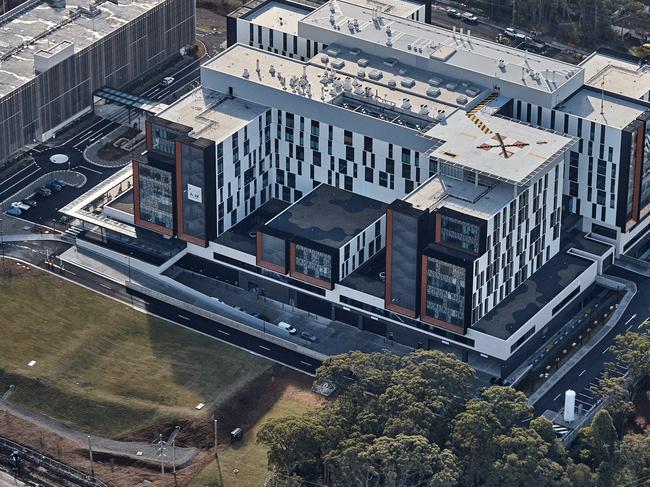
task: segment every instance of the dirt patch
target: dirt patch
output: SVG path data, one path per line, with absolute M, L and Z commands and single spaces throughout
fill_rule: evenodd
M 106 143 L 99 149 L 97 153 L 98 157 L 104 160 L 109 161 L 117 161 L 129 154 L 128 152 L 120 148 L 115 147 L 112 143 Z
M 650 381 L 646 381 L 646 384 L 643 385 L 637 393 L 634 400 L 635 408 L 635 417 L 630 430 L 635 433 L 641 433 L 648 428 L 650 421 L 650 399 L 648 396 L 650 393 Z

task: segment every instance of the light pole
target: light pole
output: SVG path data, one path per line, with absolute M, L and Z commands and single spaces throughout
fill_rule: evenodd
M 91 470 L 91 474 L 94 479 L 95 476 L 94 465 L 92 449 L 91 440 L 91 438 L 89 434 L 87 437 L 88 442 L 89 456 Z

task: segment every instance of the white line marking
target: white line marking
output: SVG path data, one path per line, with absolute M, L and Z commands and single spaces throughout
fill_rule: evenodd
M 561 395 L 561 393 L 557 393 L 559 394 L 552 400 L 556 401 Z
M 76 273 L 73 272 L 69 270 L 65 269 L 65 273 L 66 272 L 74 276 L 76 276 Z
M 634 314 L 631 318 L 626 321 L 625 324 L 626 325 L 631 321 L 638 315 L 636 314 Z
M 267 351 L 271 351 L 271 349 L 261 345 L 258 345 L 258 347 Z
M 221 333 L 228 336 L 231 334 L 222 330 L 217 330 L 217 332 Z
M 178 317 L 186 320 L 189 320 L 189 317 L 182 315 L 178 314 Z
M 586 371 L 586 369 L 582 371 L 578 376 L 579 377 L 583 375 Z
M 608 352 L 610 347 L 607 347 L 607 348 L 603 350 L 602 354 L 604 354 Z
M 630 331 L 630 329 L 634 326 L 633 324 L 631 325 L 626 328 L 626 332 Z
M 112 289 L 108 286 L 102 283 L 100 283 L 100 286 L 110 290 Z
M 40 171 L 40 168 L 37 168 L 37 169 L 26 176 L 11 186 L 5 189 L 2 193 L 3 194 L 7 193 L 10 190 L 19 184 L 23 182 L 23 181 L 39 171 Z
M 97 174 L 103 175 L 104 174 L 100 171 L 95 170 L 82 165 L 81 165 L 77 168 L 87 170 L 93 172 Z
M 304 361 L 301 361 L 299 362 L 310 367 L 313 365 Z

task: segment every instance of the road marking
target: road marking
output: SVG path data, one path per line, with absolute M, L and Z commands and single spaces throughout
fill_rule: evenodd
M 21 183 L 26 179 L 30 177 L 35 174 L 41 170 L 40 167 L 34 171 L 29 174 L 11 186 L 2 191 L 2 193 L 3 195 L 16 186 Z
M 189 320 L 190 318 L 186 316 L 179 314 L 178 313 L 178 317 L 186 320 Z
M 607 348 L 603 350 L 602 354 L 604 354 L 608 352 L 610 347 L 607 347 Z
M 626 321 L 625 324 L 626 325 L 631 321 L 638 315 L 636 314 L 634 314 L 631 318 Z
M 626 332 L 630 331 L 630 329 L 634 326 L 633 324 L 631 325 L 626 328 Z
M 559 394 L 552 400 L 557 401 L 558 399 L 561 395 L 561 393 L 557 393 Z
M 65 273 L 66 272 L 74 276 L 76 276 L 76 273 L 73 272 L 69 270 L 65 269 Z
M 271 351 L 271 349 L 261 345 L 258 345 L 258 347 L 267 351 Z
M 218 332 L 225 335 L 229 336 L 231 334 L 222 330 L 217 330 L 217 332 Z
M 102 283 L 100 283 L 100 286 L 105 288 L 109 290 L 113 290 L 110 287 Z
M 307 366 L 312 367 L 312 364 L 308 363 L 304 361 L 301 361 L 299 362 Z
M 583 375 L 586 371 L 586 369 L 582 371 L 578 376 L 579 377 Z
M 97 174 L 103 175 L 104 174 L 100 171 L 95 170 L 82 165 L 81 165 L 77 168 L 87 170 L 93 172 Z

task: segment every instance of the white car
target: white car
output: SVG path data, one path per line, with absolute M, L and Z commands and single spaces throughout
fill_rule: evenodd
M 288 332 L 290 334 L 295 334 L 297 329 L 290 324 L 282 321 L 278 323 L 278 327 L 283 330 Z
M 173 77 L 164 77 L 160 84 L 163 86 L 168 86 L 175 82 L 175 78 Z
M 22 211 L 26 211 L 30 209 L 31 207 L 28 205 L 19 201 L 16 201 L 11 203 L 11 207 L 20 209 Z

